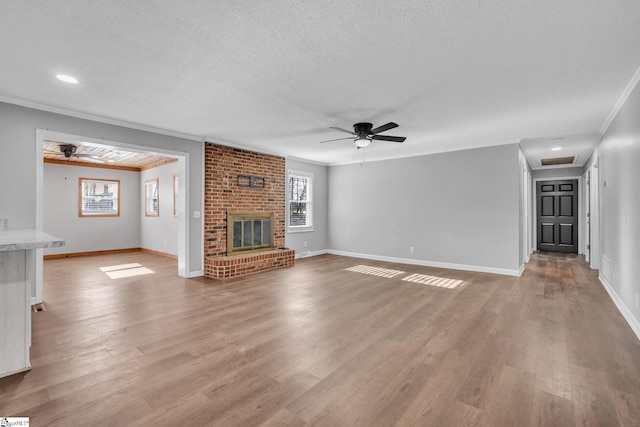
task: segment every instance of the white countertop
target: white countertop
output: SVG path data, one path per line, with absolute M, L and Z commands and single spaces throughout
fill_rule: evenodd
M 39 230 L 33 229 L 10 229 L 0 231 L 0 251 L 8 251 L 27 250 L 39 248 L 45 248 L 60 247 L 65 245 L 64 240 Z

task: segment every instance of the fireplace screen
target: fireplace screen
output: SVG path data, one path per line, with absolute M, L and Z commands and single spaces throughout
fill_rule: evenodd
M 227 252 L 230 253 L 242 251 L 272 248 L 273 242 L 273 214 L 268 212 L 235 212 L 228 214 L 227 223 Z

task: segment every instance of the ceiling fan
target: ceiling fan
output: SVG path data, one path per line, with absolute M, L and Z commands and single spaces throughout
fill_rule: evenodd
M 398 127 L 398 124 L 391 122 L 373 129 L 372 123 L 357 123 L 353 125 L 354 130 L 352 131 L 336 127 L 330 127 L 333 129 L 350 134 L 353 136 L 323 141 L 321 143 L 343 140 L 352 139 L 358 149 L 366 147 L 374 140 L 394 142 L 401 143 L 405 141 L 406 137 L 379 135 L 381 133 L 394 128 Z
M 59 148 L 64 160 L 74 157 L 80 159 L 80 158 L 91 162 L 100 163 L 104 163 L 104 161 L 97 156 L 88 154 L 77 153 L 77 146 L 72 144 L 60 144 Z

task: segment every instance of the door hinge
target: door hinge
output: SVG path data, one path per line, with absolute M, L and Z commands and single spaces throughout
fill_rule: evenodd
M 590 250 L 590 246 L 588 243 L 587 248 L 588 249 Z

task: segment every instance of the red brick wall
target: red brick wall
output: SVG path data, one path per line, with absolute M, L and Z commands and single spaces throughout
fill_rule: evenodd
M 214 144 L 205 143 L 205 246 L 204 250 L 205 260 L 205 275 L 215 277 L 211 259 L 226 256 L 227 211 L 274 211 L 274 242 L 276 248 L 285 246 L 285 182 L 286 178 L 285 159 L 281 157 L 253 152 Z M 264 188 L 238 187 L 238 175 L 249 175 L 264 178 L 265 182 Z

